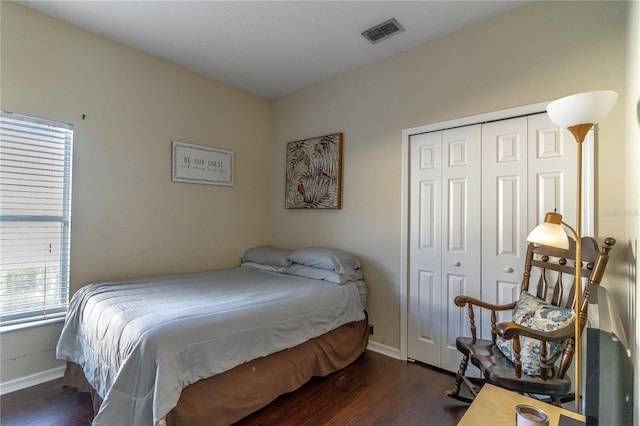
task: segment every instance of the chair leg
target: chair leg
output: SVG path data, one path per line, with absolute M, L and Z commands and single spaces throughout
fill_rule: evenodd
M 551 402 L 554 406 L 555 405 L 559 407 L 562 407 L 562 401 L 560 397 L 556 396 L 551 396 Z
M 471 384 L 465 376 L 465 374 L 468 364 L 469 358 L 467 355 L 463 355 L 458 372 L 456 374 L 456 380 L 451 390 L 444 391 L 444 395 L 464 402 L 472 402 L 472 399 L 460 396 L 459 394 L 460 390 L 460 385 L 462 384 L 463 380 L 474 396 L 477 394 L 477 388 Z

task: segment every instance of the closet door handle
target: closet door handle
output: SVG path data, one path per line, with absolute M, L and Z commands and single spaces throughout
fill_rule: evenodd
M 514 271 L 515 270 L 511 267 L 508 267 L 503 270 L 508 273 L 513 273 Z
M 461 266 L 461 262 L 459 261 L 455 261 L 454 263 L 453 261 L 453 266 L 457 267 Z

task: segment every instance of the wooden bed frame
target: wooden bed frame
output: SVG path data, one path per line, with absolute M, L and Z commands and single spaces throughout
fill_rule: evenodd
M 166 415 L 166 426 L 193 425 L 227 425 L 237 421 L 267 405 L 279 396 L 297 389 L 314 376 L 325 376 L 341 369 L 353 362 L 365 351 L 368 341 L 368 319 L 347 324 L 295 347 L 244 363 L 226 372 L 194 383 L 183 389 L 177 405 Z M 75 388 L 82 392 L 90 392 L 92 397 L 94 412 L 97 412 L 102 401 L 86 380 L 81 368 L 78 364 L 68 362 L 62 385 Z

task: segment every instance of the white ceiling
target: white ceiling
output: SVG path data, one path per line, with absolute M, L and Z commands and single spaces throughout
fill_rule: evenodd
M 102 35 L 267 99 L 273 99 L 330 78 L 519 6 L 528 1 L 451 1 L 177 1 L 35 1 L 25 0 L 20 3 Z M 373 45 L 361 35 L 361 31 L 395 17 L 406 31 Z

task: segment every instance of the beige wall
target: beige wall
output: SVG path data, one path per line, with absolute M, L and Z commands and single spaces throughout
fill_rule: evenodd
M 620 99 L 612 114 L 600 124 L 600 141 L 607 149 L 598 149 L 596 161 L 597 178 L 597 237 L 613 236 L 621 242 L 614 252 L 608 279 L 611 283 L 626 278 L 625 222 L 612 212 L 625 209 L 625 142 L 624 119 L 625 91 L 625 4 L 620 2 L 535 2 L 277 100 L 273 102 L 273 157 L 271 209 L 273 242 L 285 248 L 312 244 L 339 247 L 355 252 L 362 260 L 370 291 L 368 310 L 375 329 L 372 341 L 398 349 L 400 340 L 400 284 L 403 267 L 400 263 L 401 241 L 401 129 L 552 100 L 573 93 L 598 89 L 611 89 L 620 92 Z M 339 131 L 345 132 L 343 209 L 338 211 L 309 211 L 285 210 L 283 190 L 286 142 Z
M 626 105 L 627 117 L 627 168 L 628 172 L 627 211 L 629 258 L 629 295 L 631 317 L 629 323 L 635 327 L 635 333 L 631 334 L 630 339 L 632 350 L 635 355 L 636 364 L 634 381 L 636 385 L 635 400 L 635 420 L 634 424 L 638 424 L 640 405 L 640 385 L 640 368 L 638 368 L 640 356 L 640 316 L 638 316 L 637 308 L 640 304 L 640 293 L 638 289 L 640 285 L 640 277 L 637 272 L 640 267 L 640 258 L 638 251 L 640 240 L 640 1 L 628 2 L 629 10 L 627 14 L 628 26 L 627 41 L 627 101 Z
M 270 166 L 264 159 L 270 156 L 270 105 L 267 101 L 67 24 L 15 3 L 3 1 L 1 8 L 1 106 L 3 110 L 74 124 L 74 146 L 71 257 L 71 291 L 91 282 L 138 276 L 213 269 L 238 265 L 240 256 L 247 247 L 268 242 L 271 236 L 267 210 Z M 171 182 L 171 146 L 172 140 L 229 150 L 235 153 L 234 187 Z M 57 366 L 53 349 L 61 327 L 55 326 L 1 334 L 2 382 Z

